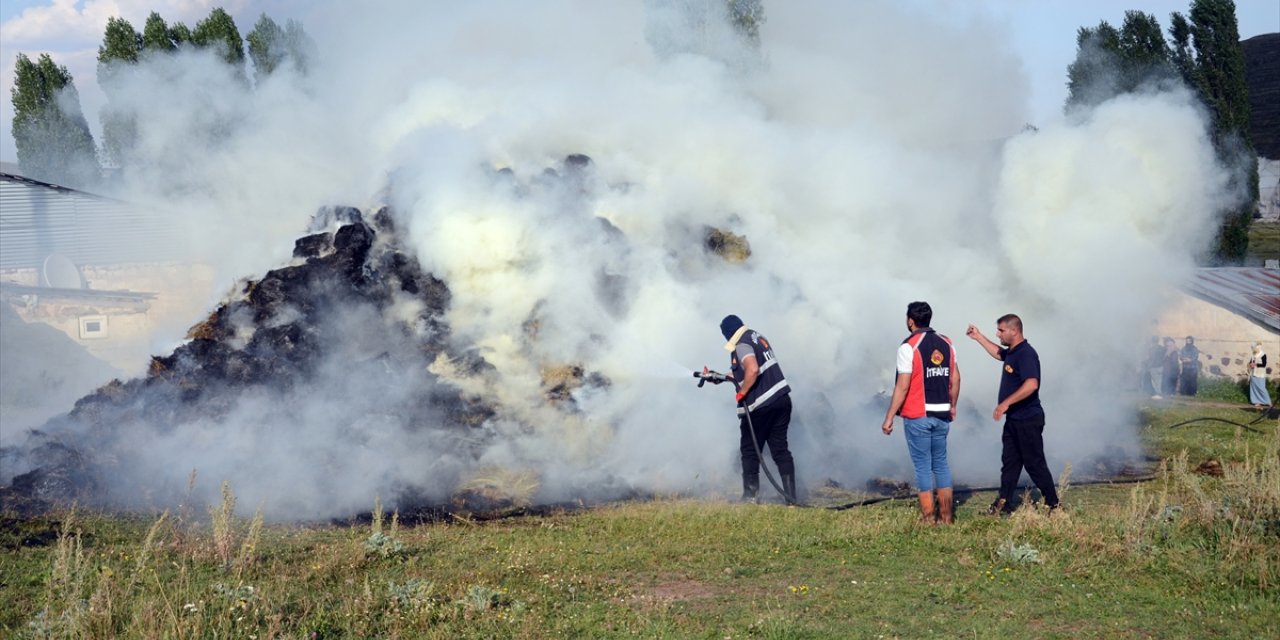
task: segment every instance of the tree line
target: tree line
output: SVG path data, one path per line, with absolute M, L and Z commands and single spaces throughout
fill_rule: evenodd
M 1257 157 L 1249 135 L 1250 106 L 1234 1 L 1230 0 L 1192 0 L 1187 14 L 1172 12 L 1167 40 L 1157 17 L 1135 10 L 1127 11 L 1119 29 L 1102 20 L 1096 27 L 1081 27 L 1077 34 L 1077 56 L 1067 69 L 1069 94 L 1066 101 L 1065 110 L 1092 107 L 1118 95 L 1183 85 L 1191 89 L 1212 116 L 1211 136 L 1219 161 L 1232 170 L 1230 187 L 1243 203 L 1222 213 L 1211 262 L 1222 264 L 1242 262 L 1248 249 L 1248 230 L 1259 200 Z
M 140 65 L 191 50 L 211 50 L 247 88 L 246 49 L 253 64 L 255 85 L 261 86 L 273 74 L 287 67 L 305 75 L 315 56 L 316 46 L 299 22 L 290 19 L 283 27 L 264 13 L 243 40 L 232 16 L 219 6 L 192 29 L 181 22 L 167 23 L 157 12 L 151 12 L 140 33 L 129 21 L 119 17 L 108 18 L 97 58 L 97 80 L 107 99 L 100 115 L 103 140 L 97 146 L 82 111 L 72 76 L 65 66 L 56 64 L 46 52 L 33 59 L 19 52 L 15 65 L 15 81 L 11 92 L 14 111 L 12 130 L 20 163 L 28 177 L 86 189 L 99 182 L 103 166 L 118 170 L 140 160 L 135 151 L 141 125 L 123 95 L 131 90 L 130 77 Z M 160 100 L 159 95 L 144 98 Z

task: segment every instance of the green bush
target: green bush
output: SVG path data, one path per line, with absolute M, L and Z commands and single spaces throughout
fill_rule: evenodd
M 1198 381 L 1196 397 L 1201 398 L 1228 402 L 1249 403 L 1249 381 L 1247 377 L 1235 379 L 1226 377 L 1210 376 L 1201 376 Z M 1274 402 L 1277 397 L 1277 385 L 1275 380 L 1268 378 L 1267 383 L 1268 392 Z

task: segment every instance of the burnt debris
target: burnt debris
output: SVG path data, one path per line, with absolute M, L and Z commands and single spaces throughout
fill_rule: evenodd
M 377 212 L 371 227 L 353 207 L 324 207 L 312 218 L 311 233 L 295 242 L 294 264 L 267 272 L 261 279 L 245 281 L 202 322 L 191 328 L 187 341 L 168 355 L 153 357 L 146 376 L 128 381 L 115 380 L 76 402 L 73 410 L 31 433 L 22 451 L 6 451 L 6 462 L 26 470 L 0 491 L 0 507 L 27 512 L 69 501 L 107 506 L 130 502 L 116 483 L 103 481 L 126 473 L 134 456 L 125 443 L 171 433 L 189 424 L 227 419 L 242 395 L 257 392 L 305 405 L 315 394 L 340 393 L 344 384 L 412 386 L 415 391 L 388 398 L 381 409 L 404 429 L 474 429 L 494 413 L 481 398 L 471 397 L 432 375 L 428 367 L 441 355 L 459 363 L 466 374 L 484 375 L 486 364 L 478 356 L 450 353 L 445 315 L 451 294 L 444 282 L 421 269 L 418 262 L 395 237 L 391 214 L 385 207 Z M 457 438 L 459 456 L 482 441 L 480 437 Z M 400 487 L 406 497 L 423 488 Z M 414 311 L 390 313 L 392 307 Z M 283 407 L 284 412 L 306 407 Z

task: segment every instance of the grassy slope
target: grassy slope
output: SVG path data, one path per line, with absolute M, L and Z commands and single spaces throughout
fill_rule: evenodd
M 64 514 L 83 535 L 78 554 L 73 534 L 39 547 L 18 544 L 22 536 L 50 532 L 49 521 L 26 521 L 7 527 L 0 571 L 0 634 L 96 637 L 623 637 L 791 638 L 852 637 L 1279 637 L 1280 624 L 1280 453 L 1274 420 L 1264 423 L 1262 435 L 1208 422 L 1169 429 L 1176 422 L 1207 413 L 1235 421 L 1246 415 L 1237 409 L 1182 407 L 1145 410 L 1144 437 L 1161 456 L 1187 455 L 1159 480 L 1141 485 L 1071 487 L 1063 496 L 1071 512 L 1063 519 L 1024 509 L 1005 521 L 977 515 L 993 496 L 980 493 L 961 505 L 954 528 L 920 528 L 911 505 L 901 501 L 844 511 L 672 500 L 624 504 L 547 517 L 392 529 L 387 522 L 373 546 L 370 527 L 268 527 L 256 536 L 240 521 L 233 536 L 196 531 L 189 515 L 157 520 Z M 1210 458 L 1223 462 L 1229 471 L 1222 479 L 1185 472 Z

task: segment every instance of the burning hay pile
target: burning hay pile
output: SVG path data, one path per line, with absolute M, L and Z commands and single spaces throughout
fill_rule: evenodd
M 314 215 L 309 234 L 296 240 L 292 263 L 240 284 L 170 355 L 154 357 L 144 378 L 112 382 L 76 402 L 73 410 L 30 434 L 25 446 L 3 452 L 14 477 L 0 492 L 2 507 L 25 511 L 73 501 L 114 508 L 161 507 L 192 500 L 181 477 L 207 463 L 253 478 L 253 485 L 272 488 L 246 497 L 272 501 L 271 510 L 279 517 L 351 514 L 369 504 L 376 490 L 406 510 L 450 503 L 461 508 L 501 508 L 529 506 L 539 488 L 538 475 L 522 469 L 500 469 L 480 458 L 501 434 L 484 426 L 498 413 L 484 391 L 493 388 L 493 367 L 466 345 L 456 345 L 445 317 L 452 295 L 446 283 L 423 270 L 397 230 L 394 213 L 384 205 L 370 217 L 353 207 L 325 207 Z M 575 389 L 606 386 L 609 381 L 577 364 L 557 364 L 544 370 L 546 410 L 573 414 Z M 206 479 L 210 486 L 237 477 Z M 272 486 L 273 476 L 290 486 Z

